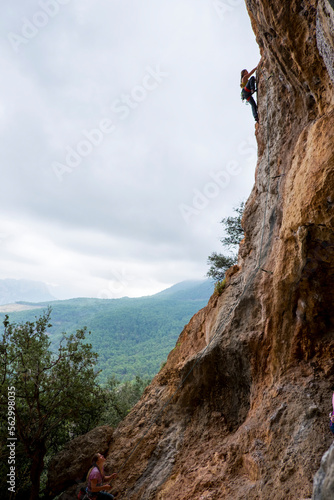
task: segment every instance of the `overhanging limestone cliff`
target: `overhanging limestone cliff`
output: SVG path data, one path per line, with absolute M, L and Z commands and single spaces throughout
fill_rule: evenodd
M 246 205 L 243 221 L 246 236 L 240 246 L 238 267 L 229 273 L 227 286 L 222 295 L 212 297 L 207 307 L 194 316 L 182 333 L 166 364 L 130 414 L 114 433 L 107 463 L 112 470 L 121 470 L 114 487 L 123 498 L 147 500 L 228 499 L 301 499 L 311 496 L 313 477 L 331 440 L 327 419 L 330 403 L 329 387 L 334 383 L 334 179 L 333 4 L 327 0 L 293 0 L 287 3 L 276 0 L 246 0 L 249 15 L 263 57 L 259 71 L 258 93 L 260 125 L 257 131 L 258 153 L 254 187 Z M 163 411 L 164 406 L 187 374 L 187 379 Z

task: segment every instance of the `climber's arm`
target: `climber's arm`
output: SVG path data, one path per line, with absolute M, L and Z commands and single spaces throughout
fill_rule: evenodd
M 249 73 L 248 74 L 248 78 L 250 78 L 257 69 L 258 66 L 256 67 Z

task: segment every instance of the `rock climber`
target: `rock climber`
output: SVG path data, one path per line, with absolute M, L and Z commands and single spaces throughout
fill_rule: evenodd
M 241 71 L 241 77 L 240 86 L 242 89 L 241 94 L 242 100 L 245 100 L 251 104 L 253 116 L 256 122 L 259 122 L 258 114 L 257 105 L 252 95 L 256 90 L 256 81 L 254 76 L 252 76 L 257 69 L 257 67 L 250 72 L 245 69 Z
M 102 454 L 98 453 L 93 456 L 92 462 L 92 466 L 87 475 L 87 488 L 86 493 L 89 500 L 112 500 L 116 497 L 109 493 L 108 492 L 111 488 L 110 484 L 105 482 L 112 480 L 118 475 L 115 473 L 109 476 L 105 476 L 104 469 L 105 458 Z

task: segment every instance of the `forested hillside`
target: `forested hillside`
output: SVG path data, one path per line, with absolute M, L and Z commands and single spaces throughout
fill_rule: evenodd
M 114 376 L 120 380 L 131 380 L 137 375 L 147 378 L 151 378 L 158 372 L 161 365 L 166 359 L 167 355 L 175 346 L 175 342 L 183 328 L 197 311 L 206 305 L 214 286 L 209 282 L 183 282 L 155 295 L 141 298 L 99 299 L 80 298 L 71 300 L 46 302 L 32 305 L 30 310 L 9 313 L 10 320 L 17 323 L 35 319 L 41 313 L 41 306 L 45 308 L 52 306 L 50 337 L 53 345 L 58 345 L 63 332 L 71 333 L 84 326 L 90 331 L 89 341 L 99 356 L 98 367 L 101 371 L 100 381 L 105 383 L 109 376 Z M 4 311 L 0 315 L 2 321 L 6 315 Z

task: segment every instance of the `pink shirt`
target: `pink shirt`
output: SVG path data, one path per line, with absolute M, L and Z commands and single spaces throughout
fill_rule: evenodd
M 91 487 L 91 481 L 93 480 L 97 480 L 97 482 L 96 486 L 100 486 L 103 484 L 104 472 L 103 470 L 103 475 L 101 475 L 101 473 L 98 467 L 94 466 L 92 470 L 89 475 L 88 482 L 87 487 L 88 485 L 88 491 L 92 492 Z

